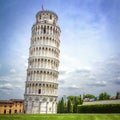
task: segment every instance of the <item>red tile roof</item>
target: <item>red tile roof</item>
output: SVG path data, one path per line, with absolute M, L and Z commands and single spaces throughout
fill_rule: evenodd
M 0 100 L 0 103 L 10 103 L 19 102 L 23 102 L 25 100 L 21 99 L 11 99 L 7 100 Z

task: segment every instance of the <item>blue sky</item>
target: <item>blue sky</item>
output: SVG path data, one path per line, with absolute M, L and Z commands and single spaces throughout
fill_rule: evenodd
M 120 11 L 120 0 L 64 0 L 22 0 L 0 0 L 0 99 L 19 98 L 23 98 L 26 76 L 27 62 L 29 50 L 31 33 L 31 28 L 35 21 L 35 16 L 37 12 L 41 10 L 42 3 L 45 9 L 53 11 L 57 14 L 59 18 L 58 23 L 61 29 L 61 34 L 60 41 L 61 39 L 60 52 L 60 62 L 59 71 L 60 73 L 58 83 L 59 81 L 59 91 L 58 93 L 59 97 L 66 95 L 77 95 L 81 94 L 90 93 L 96 95 L 100 93 L 105 91 L 112 95 L 115 95 L 117 91 L 120 91 L 120 54 L 119 50 L 120 46 Z

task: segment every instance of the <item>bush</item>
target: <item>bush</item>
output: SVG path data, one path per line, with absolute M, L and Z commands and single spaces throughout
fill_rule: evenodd
M 120 104 L 98 104 L 96 105 L 81 105 L 77 106 L 77 110 L 79 110 L 76 112 L 81 113 L 120 113 Z

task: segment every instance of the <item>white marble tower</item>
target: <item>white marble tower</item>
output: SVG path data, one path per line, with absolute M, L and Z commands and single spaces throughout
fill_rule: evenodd
M 59 49 L 60 39 L 59 40 L 60 34 L 60 29 L 58 25 L 57 24 L 58 17 L 54 12 L 42 9 L 42 10 L 37 13 L 36 16 L 36 21 L 32 28 L 31 42 L 29 50 L 28 68 L 27 71 L 27 79 L 26 81 L 24 98 L 25 100 L 24 105 L 24 109 L 25 113 L 56 113 L 57 111 L 57 96 L 58 84 L 58 80 L 57 82 L 59 71 L 58 73 L 59 59 L 59 53 L 60 53 Z

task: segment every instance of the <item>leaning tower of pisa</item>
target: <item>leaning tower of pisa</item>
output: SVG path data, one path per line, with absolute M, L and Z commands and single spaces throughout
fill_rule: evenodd
M 58 75 L 59 57 L 60 49 L 59 51 L 60 38 L 59 40 L 60 34 L 60 29 L 58 25 L 57 24 L 58 17 L 54 12 L 42 9 L 42 10 L 37 13 L 36 16 L 36 21 L 34 25 L 32 27 L 30 48 L 29 49 L 29 57 L 28 61 L 27 78 L 25 85 L 25 91 L 24 98 L 25 100 L 24 105 L 24 109 L 25 113 L 56 113 L 57 111 L 57 99 L 58 81 L 57 83 Z

